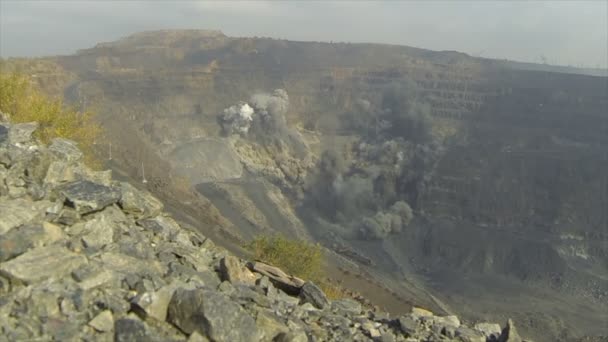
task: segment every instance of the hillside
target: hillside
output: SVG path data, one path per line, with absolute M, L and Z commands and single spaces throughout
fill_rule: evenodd
M 357 301 L 347 298 L 330 301 L 316 284 L 286 274 L 278 268 L 259 262 L 247 262 L 232 255 L 198 232 L 182 227 L 163 211 L 162 201 L 128 183 L 112 180 L 111 171 L 94 171 L 82 164 L 83 154 L 71 140 L 55 138 L 48 147 L 40 144 L 31 135 L 38 127 L 37 123 L 11 124 L 3 121 L 0 113 L 0 305 L 0 340 L 13 341 L 39 340 L 120 341 L 362 341 L 484 341 L 497 338 L 506 342 L 522 341 L 512 321 L 508 320 L 504 330 L 498 324 L 480 323 L 468 327 L 456 316 L 437 316 L 427 310 L 415 307 L 410 314 L 395 318 L 380 310 L 370 310 Z
M 146 188 L 161 198 L 177 219 L 202 228 L 202 232 L 238 254 L 240 244 L 261 233 L 280 232 L 298 238 L 318 241 L 332 251 L 336 276 L 377 298 L 377 304 L 396 314 L 408 311 L 412 303 L 445 313 L 456 312 L 471 320 L 485 319 L 503 321 L 512 316 L 525 334 L 539 341 L 570 340 L 576 336 L 608 334 L 604 323 L 608 318 L 608 182 L 608 79 L 604 77 L 552 72 L 539 68 L 476 58 L 455 52 L 438 52 L 402 46 L 284 41 L 264 38 L 232 38 L 215 31 L 162 31 L 141 33 L 81 51 L 74 55 L 27 61 L 9 61 L 7 69 L 17 66 L 31 73 L 50 94 L 62 94 L 84 108 L 96 107 L 107 135 L 97 143 L 99 155 L 107 159 L 107 166 L 126 180 L 141 182 L 145 168 Z M 389 297 L 377 294 L 377 284 Z

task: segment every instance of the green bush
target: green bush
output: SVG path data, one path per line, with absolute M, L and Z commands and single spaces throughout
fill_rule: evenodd
M 80 112 L 75 107 L 65 106 L 62 99 L 54 99 L 47 96 L 37 87 L 29 76 L 13 73 L 0 73 L 0 111 L 9 116 L 9 120 L 14 123 L 39 122 L 39 128 L 34 135 L 43 142 L 47 143 L 54 138 L 60 137 L 72 140 L 76 142 L 85 155 L 85 162 L 90 166 L 97 167 L 98 163 L 94 157 L 92 151 L 94 141 L 101 134 L 101 128 L 94 120 L 94 113 L 90 111 Z

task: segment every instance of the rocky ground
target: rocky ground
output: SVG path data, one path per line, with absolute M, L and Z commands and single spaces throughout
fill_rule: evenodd
M 390 317 L 384 312 L 368 310 L 355 300 L 343 299 L 332 301 L 313 283 L 290 276 L 273 266 L 238 259 L 199 233 L 182 228 L 175 220 L 163 213 L 163 203 L 128 183 L 113 181 L 109 171 L 92 171 L 81 163 L 82 154 L 71 140 L 55 139 L 47 148 L 31 137 L 38 124 L 12 124 L 0 122 L 0 341 L 250 341 L 502 341 L 522 341 L 511 320 L 502 328 L 497 324 L 479 323 L 466 326 L 455 316 L 439 317 L 424 309 L 414 308 L 411 313 L 400 317 Z

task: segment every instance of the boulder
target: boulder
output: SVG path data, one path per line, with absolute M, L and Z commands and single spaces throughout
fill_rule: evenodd
M 228 281 L 233 284 L 241 284 L 254 286 L 256 279 L 254 274 L 248 269 L 242 266 L 238 258 L 228 255 L 221 259 L 220 264 L 220 273 L 223 281 Z
M 473 328 L 481 332 L 485 335 L 487 339 L 491 341 L 495 341 L 498 340 L 498 339 L 501 334 L 502 329 L 500 325 L 495 323 L 476 323 Z
M 282 333 L 287 333 L 289 330 L 287 326 L 282 323 L 280 318 L 272 314 L 265 311 L 261 311 L 257 314 L 256 321 L 256 325 L 260 333 L 262 341 L 263 340 L 273 341 L 276 336 Z
M 411 310 L 411 315 L 417 318 L 426 317 L 433 317 L 434 315 L 431 311 L 421 308 L 417 307 L 413 307 Z
M 100 259 L 104 267 L 118 273 L 121 273 L 125 275 L 132 274 L 139 275 L 160 274 L 164 274 L 166 271 L 166 267 L 162 266 L 157 260 L 143 260 L 120 253 L 110 252 L 101 255 Z
M 138 294 L 131 302 L 135 312 L 143 319 L 147 319 L 149 317 L 153 318 L 159 321 L 165 321 L 167 316 L 167 312 L 169 304 L 176 289 L 176 286 L 172 285 L 167 285 L 157 291 Z
M 196 331 L 206 335 L 210 339 L 214 341 L 256 341 L 258 334 L 255 322 L 242 308 L 218 292 L 202 289 L 188 290 L 178 289 L 174 294 L 169 305 L 167 321 L 173 324 L 185 333 L 190 334 Z
M 55 138 L 51 143 L 48 149 L 57 159 L 65 161 L 71 163 L 76 162 L 82 159 L 83 153 L 78 149 L 77 144 L 73 141 L 67 139 L 61 138 Z
M 486 338 L 483 333 L 480 332 L 476 330 L 466 327 L 462 326 L 456 330 L 455 335 L 460 341 L 465 342 L 486 342 Z
M 21 144 L 31 142 L 32 138 L 32 135 L 39 125 L 35 122 L 31 122 L 29 123 L 25 123 L 13 124 L 10 128 L 8 136 L 9 143 L 13 144 Z
M 499 338 L 498 339 L 499 342 L 522 342 L 522 338 L 520 337 L 514 324 L 513 321 L 509 318 L 504 329 L 502 331 Z
M 144 323 L 138 319 L 130 317 L 128 318 L 123 318 L 116 321 L 114 325 L 114 342 L 141 342 L 154 341 L 158 339 L 152 337 L 149 332 Z
M 114 319 L 111 310 L 104 310 L 92 319 L 88 324 L 90 326 L 96 330 L 101 332 L 105 332 L 112 331 L 114 327 Z
M 90 263 L 82 266 L 76 269 L 71 273 L 74 280 L 78 282 L 80 287 L 81 288 L 86 291 L 112 282 L 119 278 L 117 276 L 112 270 L 108 269 L 102 268 L 96 263 Z
M 114 232 L 111 218 L 102 213 L 94 216 L 92 220 L 85 222 L 82 234 L 82 241 L 85 247 L 90 248 L 100 248 L 112 243 Z
M 179 225 L 172 218 L 163 216 L 158 216 L 150 219 L 146 219 L 138 220 L 137 224 L 147 230 L 151 231 L 156 235 L 164 239 L 168 239 L 172 236 L 178 233 L 181 229 Z
M 4 125 L 0 125 L 0 144 L 2 144 L 9 139 L 9 137 L 8 128 Z
M 0 201 L 0 236 L 15 228 L 31 221 L 38 217 L 42 217 L 45 213 L 46 209 L 51 206 L 51 203 L 46 201 L 33 202 L 22 199 L 16 199 L 12 200 Z
M 309 340 L 306 334 L 302 331 L 297 331 L 299 332 L 293 332 L 281 333 L 275 337 L 274 341 L 277 342 L 308 342 Z
M 190 342 L 209 342 L 209 338 L 208 340 L 207 338 L 196 331 L 189 336 L 189 337 L 187 341 Z
M 158 216 L 163 208 L 163 204 L 149 193 L 144 191 L 140 191 L 130 184 L 125 182 L 120 183 L 121 198 L 119 204 L 125 213 L 132 214 L 137 219 L 143 219 Z
M 402 332 L 408 336 L 412 336 L 416 334 L 421 327 L 420 327 L 419 323 L 414 320 L 413 318 L 405 316 L 399 318 L 398 322 Z
M 312 282 L 308 281 L 308 282 L 304 283 L 301 288 L 299 296 L 302 303 L 309 303 L 319 309 L 323 309 L 329 305 L 329 301 L 324 293 L 317 285 Z
M 69 273 L 87 262 L 86 258 L 79 254 L 73 253 L 64 247 L 55 245 L 43 247 L 32 250 L 0 265 L 0 273 L 7 275 L 10 278 L 29 283 L 39 281 L 50 278 L 59 278 Z
M 45 222 L 42 224 L 27 224 L 18 228 L 16 228 L 4 235 L 0 235 L 0 263 L 22 254 L 32 247 L 41 247 L 46 245 L 63 239 L 65 236 L 61 228 L 51 223 Z
M 79 179 L 77 173 L 78 172 L 77 167 L 65 161 L 57 160 L 51 162 L 48 168 L 44 179 L 44 183 L 53 187 L 59 185 L 63 183 L 71 182 L 75 181 Z
M 101 210 L 110 205 L 119 201 L 121 194 L 119 190 L 115 188 L 96 183 L 86 180 L 81 180 L 66 184 L 58 188 L 58 192 L 66 199 L 68 205 L 72 206 L 74 208 L 81 214 L 85 214 Z
M 256 272 L 266 276 L 271 280 L 276 287 L 284 291 L 289 294 L 294 295 L 299 295 L 301 287 L 306 283 L 301 279 L 293 276 L 288 275 L 283 271 L 279 268 L 266 264 L 259 262 L 247 263 L 247 267 L 254 272 Z

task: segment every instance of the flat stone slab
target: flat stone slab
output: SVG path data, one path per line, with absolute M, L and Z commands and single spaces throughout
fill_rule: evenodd
M 101 262 L 108 268 L 116 272 L 127 274 L 138 274 L 142 275 L 149 274 L 164 274 L 165 270 L 156 259 L 152 260 L 146 260 L 146 261 L 129 256 L 125 254 L 112 252 L 108 253 L 101 254 Z
M 0 202 L 0 235 L 2 235 L 14 228 L 29 222 L 40 215 L 44 215 L 46 208 L 50 207 L 51 203 L 46 201 L 32 202 L 21 199 L 4 201 Z
M 169 305 L 167 320 L 189 335 L 195 331 L 205 333 L 212 341 L 257 341 L 258 331 L 254 320 L 242 307 L 219 293 L 202 289 L 190 290 L 178 289 L 174 294 Z
M 163 204 L 149 193 L 145 191 L 141 191 L 130 184 L 123 181 L 120 186 L 122 194 L 119 204 L 123 210 L 127 213 L 133 214 L 137 219 L 150 218 L 159 215 L 163 208 Z
M 23 143 L 31 141 L 33 132 L 37 129 L 39 125 L 35 121 L 30 123 L 24 123 L 16 124 L 12 125 L 9 131 L 9 143 L 14 144 Z
M 290 294 L 294 295 L 298 295 L 302 286 L 304 285 L 305 281 L 301 279 L 287 274 L 281 269 L 264 263 L 258 262 L 254 262 L 252 263 L 248 263 L 247 267 L 254 272 L 256 272 L 267 276 L 275 285 L 277 287 Z
M 65 161 L 70 162 L 75 162 L 79 160 L 83 157 L 83 153 L 78 149 L 77 144 L 73 141 L 67 139 L 59 138 L 55 138 L 52 142 L 48 149 L 58 158 Z
M 66 198 L 66 199 L 79 213 L 84 214 L 100 210 L 120 200 L 121 193 L 118 189 L 89 181 L 85 180 L 81 180 L 66 184 L 59 189 L 59 193 Z
M 66 275 L 87 262 L 86 258 L 82 255 L 74 253 L 64 247 L 55 245 L 45 247 L 37 248 L 7 262 L 0 264 L 0 273 L 7 275 L 9 278 L 16 279 L 28 284 L 34 282 L 50 278 L 57 278 Z

